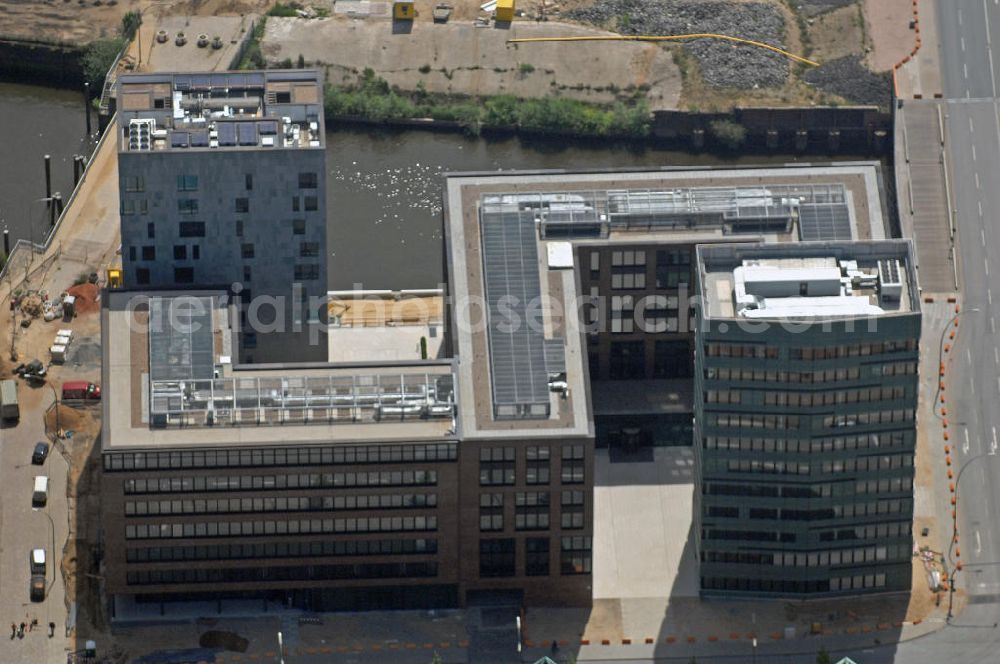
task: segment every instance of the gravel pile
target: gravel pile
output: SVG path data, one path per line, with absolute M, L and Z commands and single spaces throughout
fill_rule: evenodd
M 858 0 L 792 0 L 791 5 L 807 17 L 814 17 L 826 12 L 830 11 L 854 4 Z
M 609 27 L 627 35 L 665 35 L 699 33 L 716 33 L 756 40 L 782 48 L 786 28 L 783 13 L 773 5 L 761 2 L 737 2 L 717 0 L 597 0 L 592 6 L 567 13 L 571 19 Z M 712 87 L 748 89 L 762 87 L 781 87 L 789 76 L 789 62 L 784 56 L 761 48 L 714 39 L 702 39 L 686 43 L 685 49 L 697 59 L 704 81 Z
M 820 67 L 809 69 L 804 76 L 805 81 L 826 92 L 836 94 L 854 103 L 868 105 L 876 105 L 887 110 L 891 104 L 891 74 L 879 74 L 873 73 L 863 66 L 858 56 L 846 56 L 841 58 L 824 63 Z

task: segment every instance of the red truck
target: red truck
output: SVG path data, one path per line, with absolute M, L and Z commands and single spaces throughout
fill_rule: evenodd
M 69 381 L 62 384 L 62 400 L 100 400 L 101 396 L 101 389 L 99 385 L 85 381 Z

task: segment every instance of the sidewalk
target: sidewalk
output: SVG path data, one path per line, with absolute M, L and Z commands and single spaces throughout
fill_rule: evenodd
M 915 28 L 911 33 L 912 54 L 903 58 L 897 66 L 894 76 L 898 99 L 930 99 L 942 95 L 942 79 L 939 56 L 939 43 L 936 20 L 936 0 L 916 0 L 916 4 L 913 8 L 913 19 L 916 23 Z

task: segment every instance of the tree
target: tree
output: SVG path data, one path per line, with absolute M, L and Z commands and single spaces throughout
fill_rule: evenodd
M 746 128 L 742 125 L 729 119 L 720 119 L 709 122 L 709 129 L 712 135 L 721 143 L 729 149 L 735 149 L 741 146 L 746 138 Z
M 816 660 L 817 664 L 833 664 L 832 658 L 824 647 L 821 647 L 817 654 Z
M 126 42 L 123 38 L 117 37 L 116 38 L 95 40 L 88 45 L 82 59 L 85 80 L 89 82 L 92 90 L 98 92 L 102 89 L 105 75 Z
M 444 664 L 444 660 L 443 659 L 440 655 L 439 653 L 435 652 L 430 663 L 431 664 Z

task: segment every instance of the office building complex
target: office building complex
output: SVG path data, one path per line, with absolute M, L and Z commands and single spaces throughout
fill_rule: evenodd
M 701 314 L 696 334 L 695 435 L 699 470 L 696 501 L 701 518 L 699 544 L 701 587 L 704 593 L 748 592 L 764 595 L 800 595 L 909 589 L 911 578 L 914 457 L 920 307 L 909 240 L 853 243 L 813 243 L 791 247 L 776 245 L 702 245 L 696 251 Z
M 124 74 L 118 82 L 117 135 L 121 209 L 122 261 L 126 282 L 130 287 L 155 289 L 203 287 L 234 288 L 247 303 L 257 295 L 282 298 L 252 311 L 268 330 L 282 324 L 287 331 L 316 318 L 327 289 L 326 256 L 325 138 L 320 74 L 313 70 L 190 74 Z M 258 338 L 252 333 L 240 341 L 248 354 L 253 355 Z
M 913 505 L 904 501 L 912 475 L 914 375 L 907 372 L 920 327 L 908 244 L 888 240 L 877 164 L 831 166 L 604 173 L 453 174 L 447 178 L 444 219 L 448 291 L 329 292 L 317 362 L 275 362 L 260 353 L 239 353 L 250 329 L 231 287 L 197 276 L 191 288 L 167 279 L 107 293 L 102 314 L 105 398 L 102 437 L 105 579 L 115 612 L 133 613 L 177 599 L 264 599 L 318 610 L 450 606 L 501 599 L 533 605 L 588 605 L 592 595 L 595 446 L 630 453 L 644 446 L 697 445 L 704 475 L 698 487 L 771 485 L 795 504 L 773 506 L 765 496 L 735 499 L 738 509 L 777 509 L 773 523 L 749 528 L 761 514 L 717 510 L 733 506 L 709 493 L 699 498 L 698 532 L 771 531 L 783 566 L 751 567 L 739 548 L 768 549 L 757 541 L 719 545 L 704 536 L 693 546 L 703 554 L 704 590 L 795 593 L 864 591 L 867 580 L 832 583 L 837 563 L 824 557 L 827 585 L 730 587 L 724 579 L 776 572 L 809 582 L 822 575 L 810 556 L 830 553 L 828 531 L 845 551 L 848 529 L 867 543 L 851 543 L 853 561 L 867 560 L 868 526 L 894 548 L 873 552 L 871 575 L 896 585 Z M 727 356 L 702 356 L 703 346 L 753 345 L 722 326 L 726 316 L 761 317 L 759 312 L 800 313 L 787 289 L 794 291 L 831 317 L 851 368 L 843 378 L 813 351 L 800 357 L 803 348 L 831 344 L 814 330 L 774 337 L 775 371 L 820 377 L 848 407 L 827 408 L 827 392 L 795 407 L 752 391 L 772 389 L 766 375 L 734 375 Z M 768 411 L 811 424 L 808 429 L 770 434 L 755 424 Z M 866 439 L 878 457 L 834 440 L 844 431 L 880 434 Z M 865 313 L 878 313 L 878 332 L 849 332 L 842 326 Z M 862 391 L 887 402 L 876 417 L 856 405 Z M 872 517 L 842 510 L 847 483 Z M 299 246 L 273 243 L 274 260 L 295 263 Z M 703 312 L 692 298 L 704 290 L 708 274 L 716 307 Z M 744 426 L 732 394 L 743 390 L 751 415 Z M 312 74 L 267 72 L 264 84 Z M 757 453 L 760 446 L 796 439 L 791 448 Z M 793 509 L 816 520 L 781 521 Z M 309 172 L 290 156 L 289 173 Z M 872 383 L 876 364 L 889 378 Z M 744 436 L 753 452 L 738 449 Z

